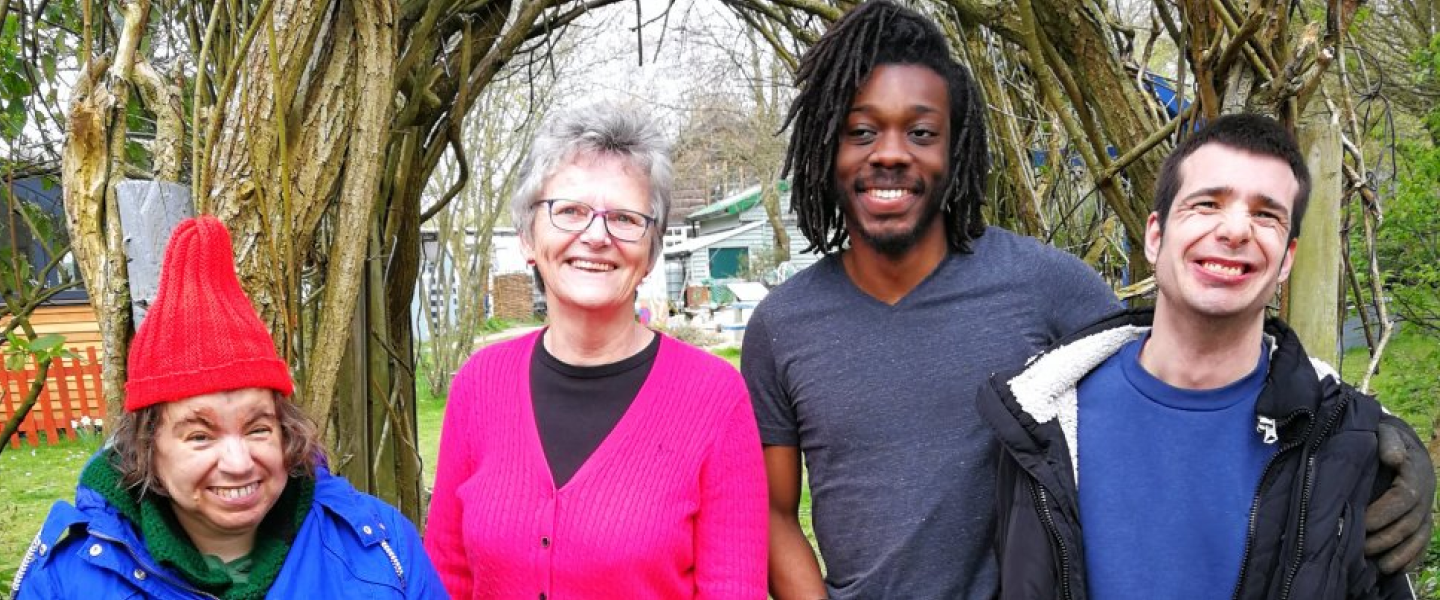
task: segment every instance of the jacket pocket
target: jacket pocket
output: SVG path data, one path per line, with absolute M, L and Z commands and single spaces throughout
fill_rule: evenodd
M 1349 582 L 1351 575 L 1347 557 L 1352 556 L 1350 546 L 1357 541 L 1363 541 L 1363 537 L 1354 534 L 1357 528 L 1363 533 L 1364 522 L 1352 522 L 1356 513 L 1348 503 L 1343 507 L 1337 528 L 1336 538 L 1337 546 L 1329 558 L 1322 591 L 1322 598 L 1346 598 L 1351 596 Z
M 1311 515 L 1304 532 L 1305 550 L 1297 565 L 1294 555 L 1286 558 L 1277 574 L 1278 590 L 1286 590 L 1283 597 L 1293 600 L 1344 600 L 1350 597 L 1348 591 L 1354 565 L 1349 563 L 1347 547 L 1354 540 L 1364 539 L 1353 534 L 1357 527 L 1363 537 L 1363 522 L 1352 522 L 1352 516 L 1356 514 L 1347 503 L 1324 516 Z
M 1373 448 L 1373 434 L 1343 431 L 1332 439 L 1320 456 L 1309 514 L 1302 533 L 1305 537 L 1305 551 L 1290 597 L 1296 599 L 1365 598 L 1375 584 L 1374 573 L 1367 567 L 1363 551 L 1365 533 L 1363 508 L 1372 486 L 1376 457 Z

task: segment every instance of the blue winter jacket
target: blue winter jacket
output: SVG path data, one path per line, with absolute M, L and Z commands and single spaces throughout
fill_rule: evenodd
M 346 480 L 318 467 L 313 506 L 296 535 L 281 571 L 266 597 L 305 600 L 337 598 L 448 598 L 412 524 L 394 508 L 353 488 Z M 96 491 L 82 485 L 77 488 L 75 505 L 57 500 L 22 562 L 12 587 L 13 600 L 43 600 L 67 598 L 125 599 L 134 598 L 175 599 L 214 598 L 190 586 L 180 576 L 156 565 L 134 527 Z

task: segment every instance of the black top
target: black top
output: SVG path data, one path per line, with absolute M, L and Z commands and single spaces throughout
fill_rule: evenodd
M 559 361 L 544 348 L 543 336 L 538 336 L 530 367 L 530 383 L 534 413 L 539 436 L 556 488 L 563 487 L 610 433 L 632 403 L 649 374 L 658 353 L 661 337 L 657 334 L 645 348 L 636 354 L 614 363 L 594 366 L 575 366 Z

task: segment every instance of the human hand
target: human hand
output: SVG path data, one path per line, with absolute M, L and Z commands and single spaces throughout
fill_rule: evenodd
M 1377 431 L 1379 456 L 1382 466 L 1392 469 L 1396 473 L 1390 488 L 1366 508 L 1366 524 L 1365 555 L 1377 559 L 1378 567 L 1386 574 L 1413 570 L 1418 567 L 1429 544 L 1433 522 L 1432 508 L 1436 487 L 1436 474 L 1426 448 L 1415 433 L 1397 417 L 1386 415 L 1381 418 Z

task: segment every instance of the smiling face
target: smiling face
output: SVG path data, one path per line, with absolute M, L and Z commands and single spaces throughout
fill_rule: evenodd
M 950 127 L 949 94 L 945 80 L 936 72 L 925 66 L 889 64 L 875 67 L 853 100 L 836 159 L 837 187 L 851 237 L 857 243 L 866 243 L 883 254 L 895 257 L 905 254 L 924 238 L 945 245 L 944 225 L 938 221 L 948 170 Z
M 1289 239 L 1290 221 L 1299 183 L 1287 163 L 1275 157 L 1257 155 L 1213 142 L 1199 148 L 1179 165 L 1181 184 L 1162 231 L 1158 213 L 1150 214 L 1146 235 L 1146 256 L 1154 265 L 1159 294 L 1156 311 L 1197 319 L 1262 319 L 1264 307 L 1275 292 L 1277 284 L 1287 278 L 1293 261 L 1294 241 Z
M 651 269 L 650 250 L 656 227 L 650 226 L 637 241 L 619 241 L 607 232 L 604 216 L 595 218 L 580 232 L 564 231 L 553 226 L 546 206 L 541 204 L 533 221 L 530 244 L 523 244 L 527 259 L 533 260 L 544 281 L 547 304 L 551 310 L 611 311 L 628 316 L 632 313 L 634 295 L 642 279 Z M 649 185 L 645 176 L 622 160 L 612 157 L 580 156 L 566 164 L 547 180 L 539 195 L 540 200 L 560 199 L 581 201 L 597 211 L 628 210 L 650 216 Z
M 251 539 L 264 517 L 279 498 L 287 483 L 287 470 L 283 456 L 283 443 L 274 392 L 268 389 L 251 388 L 203 395 L 164 404 L 154 443 L 154 468 L 172 505 L 177 519 L 198 548 L 216 547 L 237 539 Z

